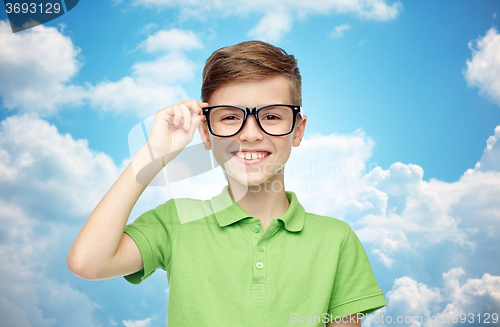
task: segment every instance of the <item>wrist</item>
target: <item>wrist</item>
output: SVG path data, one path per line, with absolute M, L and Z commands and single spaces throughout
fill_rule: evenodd
M 148 149 L 147 150 L 151 159 L 151 161 L 156 161 L 161 162 L 162 166 L 162 168 L 165 167 L 166 164 L 165 159 L 166 155 L 160 151 L 159 151 L 152 146 L 149 142 L 149 140 L 148 140 L 144 147 Z
M 136 153 L 131 162 L 131 165 L 136 181 L 142 185 L 148 186 L 152 179 L 164 168 L 164 166 L 168 163 L 164 156 L 153 148 L 147 143 Z

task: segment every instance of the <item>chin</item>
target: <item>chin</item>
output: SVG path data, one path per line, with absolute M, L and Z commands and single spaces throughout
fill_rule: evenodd
M 231 179 L 246 187 L 260 187 L 265 187 L 265 189 L 270 189 L 270 187 L 276 183 L 282 183 L 275 174 L 271 175 L 259 175 L 239 174 L 235 174 L 230 171 L 226 171 L 226 174 L 231 177 Z M 273 187 L 277 190 L 280 188 L 276 185 Z
M 277 176 L 283 167 L 283 166 L 278 164 L 272 163 L 268 163 L 271 167 L 255 165 L 255 166 L 244 165 L 237 161 L 233 159 L 228 161 L 224 164 L 223 168 L 227 175 L 231 176 L 232 179 L 236 181 L 240 184 L 248 187 L 261 185 L 267 182 L 273 182 L 281 179 Z
M 226 172 L 233 180 L 244 186 L 251 187 L 260 185 L 266 182 L 266 179 L 262 177 L 257 178 L 253 177 L 253 178 L 246 176 L 247 175 L 242 176 L 229 173 Z

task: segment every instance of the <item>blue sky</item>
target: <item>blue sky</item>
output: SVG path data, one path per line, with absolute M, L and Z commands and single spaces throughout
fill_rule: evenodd
M 345 168 L 340 174 L 288 176 L 287 189 L 295 191 L 307 211 L 343 219 L 351 224 L 363 243 L 389 304 L 383 313 L 395 315 L 416 314 L 500 312 L 500 265 L 493 258 L 498 250 L 500 227 L 500 104 L 500 4 L 496 1 L 451 1 L 319 0 L 313 4 L 306 1 L 221 1 L 125 0 L 117 1 L 81 1 L 72 11 L 42 26 L 12 35 L 5 13 L 0 5 L 0 200 L 0 256 L 5 264 L 0 269 L 0 312 L 16 326 L 76 326 L 163 326 L 166 317 L 168 286 L 162 270 L 137 287 L 118 279 L 90 283 L 71 275 L 65 264 L 65 255 L 88 215 L 130 161 L 128 132 L 143 119 L 183 98 L 200 99 L 201 75 L 205 59 L 217 48 L 252 39 L 269 41 L 297 57 L 303 80 L 303 107 L 308 119 L 304 143 L 294 150 L 289 165 L 333 163 Z M 180 185 L 178 189 L 148 188 L 133 210 L 130 220 L 174 195 L 187 191 Z M 220 193 L 221 176 L 208 174 L 201 180 L 193 180 L 192 188 L 208 182 L 213 195 Z M 327 180 L 345 187 L 325 193 L 306 181 Z

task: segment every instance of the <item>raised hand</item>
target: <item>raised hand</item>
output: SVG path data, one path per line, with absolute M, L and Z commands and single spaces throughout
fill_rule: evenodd
M 153 151 L 155 159 L 161 156 L 165 158 L 165 164 L 172 160 L 176 156 L 192 141 L 194 133 L 200 123 L 206 119 L 202 112 L 202 108 L 208 106 L 208 103 L 199 102 L 192 100 L 183 100 L 176 104 L 165 108 L 158 111 L 155 115 L 148 142 Z

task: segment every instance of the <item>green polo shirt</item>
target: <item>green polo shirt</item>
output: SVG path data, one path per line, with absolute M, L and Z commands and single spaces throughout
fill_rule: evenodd
M 125 228 L 125 232 L 137 243 L 143 259 L 144 269 L 124 278 L 137 285 L 159 268 L 166 270 L 169 287 L 167 326 L 284 326 L 295 325 L 324 326 L 330 315 L 342 317 L 359 312 L 367 314 L 387 305 L 383 294 L 374 276 L 368 259 L 361 243 L 348 224 L 335 218 L 306 213 L 293 192 L 286 192 L 290 205 L 284 215 L 271 221 L 264 233 L 260 220 L 251 216 L 233 201 L 226 185 L 221 193 L 210 200 L 172 199 L 143 214 Z M 194 221 L 188 217 L 198 217 Z

